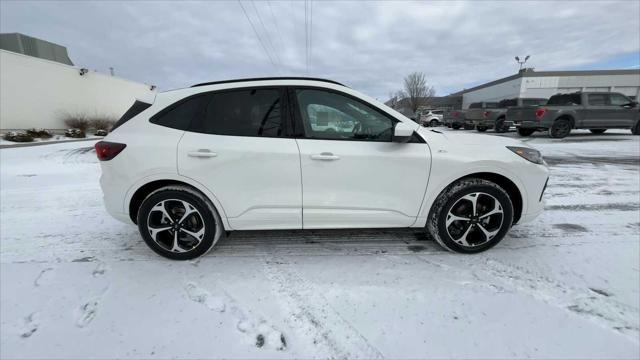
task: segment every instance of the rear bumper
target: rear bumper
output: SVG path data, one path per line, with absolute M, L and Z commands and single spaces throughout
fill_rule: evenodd
M 494 121 L 490 120 L 473 120 L 473 124 L 477 127 L 479 126 L 482 127 L 491 128 L 495 125 Z

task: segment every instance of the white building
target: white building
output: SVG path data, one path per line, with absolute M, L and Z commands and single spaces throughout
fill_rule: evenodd
M 54 129 L 65 129 L 64 118 L 65 114 L 79 114 L 104 116 L 117 119 L 132 105 L 136 98 L 143 99 L 152 99 L 155 95 L 155 87 L 114 76 L 73 66 L 64 47 L 19 34 L 3 34 L 0 48 L 0 130 L 37 128 Z
M 462 105 L 465 110 L 471 103 L 485 101 L 498 101 L 504 99 L 519 97 L 540 98 L 548 98 L 554 94 L 581 91 L 604 91 L 619 92 L 635 99 L 640 99 L 640 69 L 618 70 L 559 71 L 547 71 L 537 72 L 532 69 L 523 69 L 517 74 L 497 80 L 455 93 L 449 96 L 463 96 Z

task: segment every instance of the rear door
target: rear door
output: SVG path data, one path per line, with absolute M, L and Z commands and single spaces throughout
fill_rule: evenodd
M 397 120 L 366 103 L 347 94 L 318 88 L 297 88 L 290 92 L 297 105 L 294 109 L 298 123 L 303 126 L 305 137 L 297 140 L 300 149 L 303 187 L 303 225 L 305 229 L 318 228 L 408 227 L 415 223 L 428 182 L 430 165 L 430 152 L 427 144 L 419 140 L 409 143 L 392 143 L 393 128 Z
M 181 175 L 191 178 L 206 186 L 216 197 L 221 204 L 233 229 L 300 229 L 302 225 L 302 201 L 299 151 L 295 139 L 288 137 L 288 112 L 283 88 L 273 87 L 258 87 L 218 91 L 202 96 L 202 110 L 194 117 L 189 128 L 180 141 L 178 148 L 178 170 Z

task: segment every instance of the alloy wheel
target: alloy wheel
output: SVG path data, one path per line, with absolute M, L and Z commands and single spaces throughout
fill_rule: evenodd
M 147 221 L 147 227 L 152 240 L 165 250 L 180 253 L 187 252 L 197 247 L 205 237 L 205 224 L 202 216 L 195 206 L 186 201 L 177 199 L 167 199 L 159 202 L 150 209 Z
M 457 200 L 448 211 L 445 224 L 447 232 L 451 239 L 461 246 L 470 248 L 485 244 L 491 240 L 500 232 L 504 219 L 504 213 L 502 204 L 493 196 L 483 192 L 475 192 L 466 195 Z

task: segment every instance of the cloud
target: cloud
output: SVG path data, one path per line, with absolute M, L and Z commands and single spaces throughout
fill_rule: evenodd
M 513 56 L 531 54 L 529 65 L 541 70 L 569 69 L 640 51 L 640 2 L 553 1 L 387 2 L 314 2 L 307 4 L 307 18 L 312 25 L 308 73 L 305 27 L 305 3 L 301 1 L 243 1 L 242 5 L 255 29 L 251 25 L 238 1 L 220 2 L 111 2 L 0 2 L 0 32 L 20 32 L 65 45 L 76 65 L 107 72 L 110 66 L 122 77 L 157 85 L 162 89 L 178 88 L 205 81 L 242 77 L 288 75 L 329 77 L 381 99 L 401 87 L 403 76 L 412 71 L 423 71 L 440 95 L 515 73 L 518 69 Z

